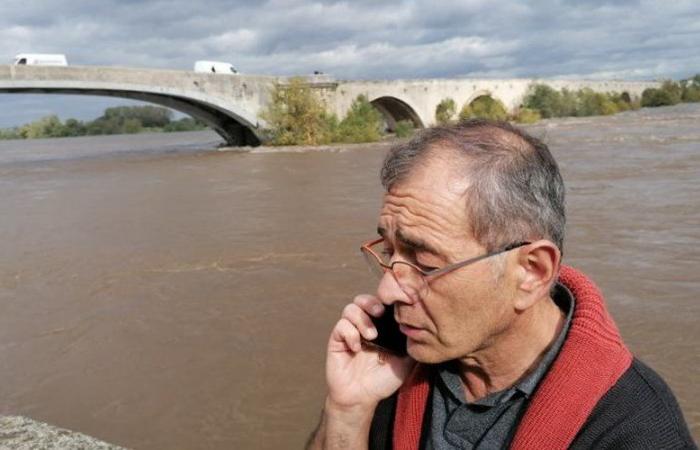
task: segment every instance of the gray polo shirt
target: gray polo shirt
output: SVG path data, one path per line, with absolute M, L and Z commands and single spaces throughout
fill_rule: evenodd
M 426 450 L 467 449 L 502 449 L 508 446 L 515 432 L 516 426 L 539 382 L 543 377 L 556 357 L 564 341 L 569 328 L 574 308 L 574 297 L 564 285 L 556 284 L 553 299 L 566 315 L 565 323 L 559 335 L 534 371 L 516 385 L 501 391 L 493 393 L 472 403 L 466 401 L 455 363 L 449 362 L 440 365 L 431 396 L 431 406 L 432 412 L 429 436 L 426 441 Z

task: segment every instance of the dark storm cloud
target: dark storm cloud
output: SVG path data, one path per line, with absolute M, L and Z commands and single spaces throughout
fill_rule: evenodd
M 208 0 L 198 1 L 28 1 L 6 0 L 0 7 L 0 56 L 8 61 L 17 51 L 45 51 L 66 53 L 74 64 L 108 64 L 189 69 L 195 59 L 214 59 L 230 61 L 243 71 L 281 74 L 306 73 L 319 68 L 343 78 L 375 78 L 466 76 L 484 74 L 491 76 L 609 76 L 641 78 L 690 76 L 700 65 L 694 47 L 700 36 L 698 2 L 590 1 L 488 1 L 474 0 L 455 2 L 415 1 L 374 2 L 370 1 L 304 1 L 274 0 L 265 2 Z
M 651 79 L 662 77 L 681 78 L 700 72 L 700 54 L 695 50 L 700 39 L 700 2 L 684 0 L 673 2 L 649 1 L 591 1 L 547 0 L 524 2 L 517 0 L 494 1 L 478 0 L 454 1 L 318 1 L 274 0 L 268 1 L 180 0 L 168 1 L 4 0 L 0 5 L 0 61 L 10 61 L 16 52 L 65 52 L 71 64 L 143 66 L 189 70 L 196 59 L 231 61 L 241 72 L 289 75 L 321 70 L 343 79 L 354 78 L 483 77 L 566 77 Z

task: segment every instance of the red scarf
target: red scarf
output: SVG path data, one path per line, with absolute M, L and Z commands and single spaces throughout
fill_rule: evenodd
M 597 403 L 629 367 L 632 361 L 632 355 L 622 341 L 616 326 L 605 307 L 603 297 L 595 284 L 582 273 L 568 266 L 561 266 L 559 281 L 571 291 L 576 300 L 572 321 L 565 341 L 557 357 L 540 383 L 517 429 L 511 445 L 512 449 L 531 449 L 536 448 L 567 449 Z M 399 390 L 393 433 L 393 448 L 397 450 L 418 450 L 425 411 L 430 390 L 427 367 L 419 363 Z

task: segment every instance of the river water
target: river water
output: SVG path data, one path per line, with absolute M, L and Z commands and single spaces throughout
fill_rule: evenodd
M 324 344 L 342 306 L 358 293 L 372 290 L 373 283 L 357 250 L 360 242 L 374 235 L 381 191 L 377 172 L 388 144 L 362 145 L 314 150 L 260 149 L 247 153 L 217 151 L 218 136 L 210 132 L 0 142 L 0 414 L 25 415 L 135 449 L 300 448 L 317 420 L 324 395 Z M 530 127 L 533 133 L 546 139 L 560 164 L 568 190 L 568 233 L 565 262 L 584 270 L 599 284 L 630 348 L 665 377 L 678 397 L 696 439 L 700 438 L 700 346 L 700 276 L 700 105 L 683 105 L 605 117 L 557 120 Z

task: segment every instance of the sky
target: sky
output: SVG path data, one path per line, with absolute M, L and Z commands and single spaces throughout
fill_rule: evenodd
M 472 0 L 458 1 L 421 0 L 415 1 L 305 1 L 283 0 L 264 1 L 184 0 L 155 1 L 131 0 L 1 0 L 0 5 L 0 63 L 11 63 L 16 53 L 63 53 L 71 65 L 127 66 L 191 70 L 196 59 L 227 61 L 242 73 L 278 75 L 305 75 L 318 69 L 339 79 L 450 78 L 460 77 L 506 78 L 519 77 L 622 79 L 683 79 L 700 72 L 700 0 L 659 1 Z M 49 114 L 86 120 L 98 117 L 106 106 L 137 103 L 125 100 L 80 96 L 0 94 L 0 127 L 16 126 Z

